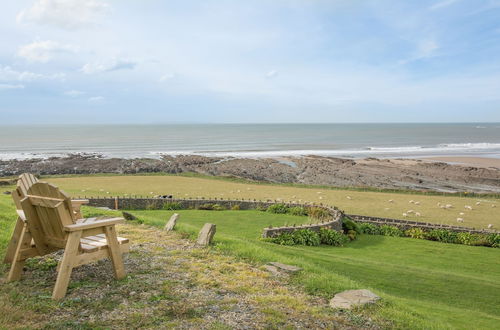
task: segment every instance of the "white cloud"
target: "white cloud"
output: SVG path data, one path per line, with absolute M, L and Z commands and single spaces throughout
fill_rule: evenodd
M 159 82 L 164 82 L 171 79 L 175 78 L 175 74 L 166 74 L 162 76 L 161 76 L 159 80 Z
M 407 63 L 419 60 L 426 59 L 436 56 L 436 51 L 440 48 L 439 44 L 435 40 L 431 38 L 423 39 L 418 41 L 416 45 L 416 49 L 413 55 L 406 59 L 400 61 L 399 64 L 407 64 Z
M 95 97 L 91 97 L 88 99 L 89 103 L 98 104 L 102 103 L 105 99 L 103 96 L 93 96 Z
M 24 85 L 20 84 L 0 84 L 0 90 L 17 89 L 24 89 L 25 87 Z
M 267 78 L 273 78 L 277 76 L 278 72 L 277 70 L 273 70 L 269 71 L 266 75 Z
M 44 25 L 49 25 L 72 30 L 95 25 L 100 18 L 110 11 L 110 5 L 104 2 L 96 0 L 37 0 L 32 6 L 18 13 L 17 18 L 17 23 L 28 22 L 32 22 Z
M 40 62 L 45 63 L 52 59 L 55 55 L 63 53 L 72 53 L 77 52 L 78 48 L 72 45 L 62 44 L 49 40 L 44 41 L 36 41 L 30 44 L 25 45 L 20 47 L 18 51 L 18 56 L 22 57 L 32 62 Z
M 129 69 L 130 70 L 134 69 L 137 64 L 137 62 L 129 60 L 119 59 L 113 59 L 106 62 L 102 62 L 88 63 L 83 66 L 80 71 L 86 74 L 90 74 L 106 72 Z
M 0 66 L 0 81 L 26 81 L 26 82 L 38 80 L 65 80 L 66 76 L 64 73 L 59 73 L 48 75 L 41 74 L 28 71 L 18 71 L 13 69 L 9 66 Z
M 439 2 L 438 2 L 433 5 L 429 7 L 429 9 L 434 10 L 440 9 L 446 7 L 447 7 L 457 2 L 457 0 L 444 0 Z
M 85 94 L 85 92 L 76 90 L 71 90 L 64 92 L 64 95 L 72 97 L 77 97 Z

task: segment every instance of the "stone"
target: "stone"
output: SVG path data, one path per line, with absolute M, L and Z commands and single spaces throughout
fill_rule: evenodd
M 179 214 L 175 213 L 170 217 L 170 218 L 166 224 L 164 228 L 165 231 L 172 231 L 174 228 L 179 217 Z
M 271 273 L 273 275 L 277 276 L 281 275 L 281 274 L 278 269 L 277 267 L 270 265 L 264 265 L 264 269 Z
M 197 245 L 204 246 L 208 246 L 211 242 L 216 232 L 216 224 L 206 223 L 201 230 L 198 236 L 197 243 Z
M 369 290 L 365 289 L 359 290 L 352 290 L 344 291 L 335 295 L 330 301 L 329 305 L 333 308 L 349 309 L 355 306 L 363 305 L 373 303 L 381 299 L 381 298 Z
M 122 212 L 123 218 L 125 218 L 127 220 L 137 220 L 137 217 L 132 214 L 128 212 Z
M 11 195 L 13 193 L 10 191 L 4 191 L 3 194 L 7 195 Z
M 283 271 L 289 273 L 294 273 L 298 272 L 302 270 L 302 268 L 290 265 L 283 264 L 278 262 L 270 262 L 266 265 L 269 265 L 277 268 L 278 270 Z

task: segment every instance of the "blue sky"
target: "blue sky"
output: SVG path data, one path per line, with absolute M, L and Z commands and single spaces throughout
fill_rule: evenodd
M 89 123 L 270 122 L 500 122 L 500 0 L 374 1 L 349 0 L 239 1 L 192 1 L 19 0 L 3 2 L 0 7 L 0 124 Z

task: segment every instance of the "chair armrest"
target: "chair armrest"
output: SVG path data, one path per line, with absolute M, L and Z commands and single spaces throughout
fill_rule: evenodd
M 113 225 L 124 222 L 126 220 L 123 218 L 112 218 L 108 219 L 104 219 L 86 222 L 79 223 L 70 225 L 64 227 L 65 231 L 70 232 L 83 230 L 102 227 Z

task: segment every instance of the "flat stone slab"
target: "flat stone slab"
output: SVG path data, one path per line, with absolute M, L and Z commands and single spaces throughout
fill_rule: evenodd
M 264 269 L 271 273 L 271 274 L 275 276 L 279 276 L 283 274 L 278 270 L 278 268 L 277 267 L 270 265 L 263 265 Z
M 330 301 L 329 305 L 333 308 L 349 309 L 355 306 L 363 305 L 373 303 L 381 299 L 381 298 L 369 290 L 365 289 L 359 290 L 352 290 L 344 291 L 335 295 Z
M 290 265 L 283 264 L 278 262 L 270 262 L 266 264 L 274 267 L 281 271 L 283 271 L 289 273 L 294 273 L 298 272 L 302 270 L 302 268 Z
M 166 224 L 164 228 L 165 231 L 172 231 L 174 228 L 178 219 L 179 219 L 179 214 L 175 213 L 170 217 L 170 218 L 168 222 Z
M 206 223 L 203 227 L 199 233 L 197 241 L 197 245 L 202 246 L 208 246 L 211 242 L 216 232 L 216 224 Z
M 128 212 L 122 212 L 123 218 L 126 220 L 137 220 L 137 217 L 134 215 Z

